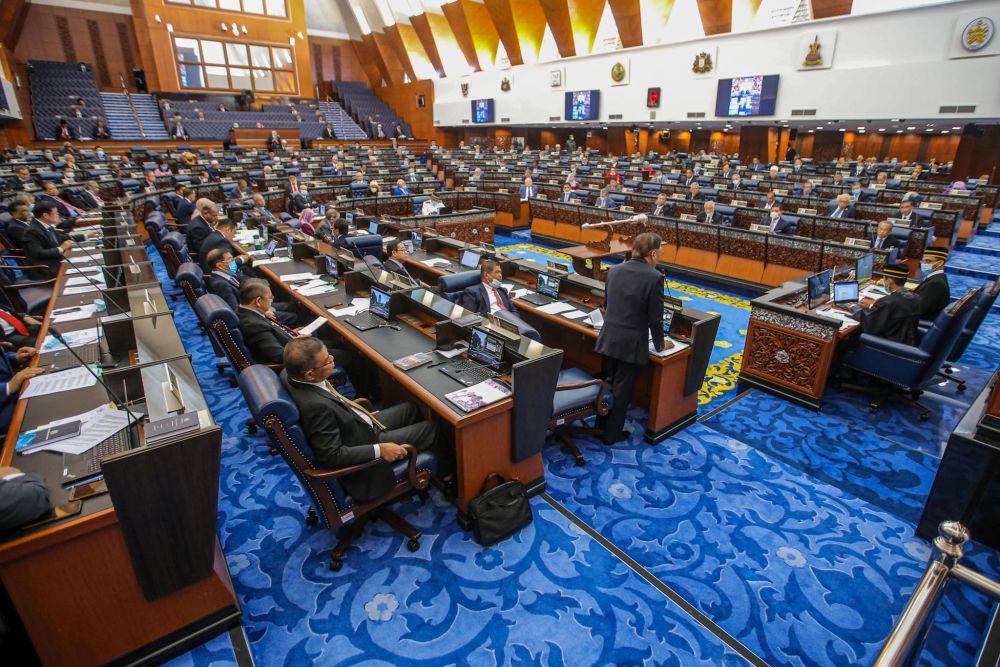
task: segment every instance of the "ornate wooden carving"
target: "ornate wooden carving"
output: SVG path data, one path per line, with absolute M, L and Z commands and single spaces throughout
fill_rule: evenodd
M 73 41 L 72 33 L 70 29 L 68 19 L 58 15 L 55 19 L 56 28 L 60 43 L 63 49 L 65 60 L 68 62 L 77 62 L 78 60 Z
M 127 26 L 125 22 L 115 22 L 116 32 L 124 62 L 129 72 L 125 73 L 129 80 L 132 80 L 131 70 L 135 67 L 135 58 L 132 46 L 132 39 Z
M 750 321 L 743 361 L 742 372 L 794 390 L 815 398 L 821 395 L 826 376 L 826 359 L 833 343 L 808 337 L 801 334 Z
M 766 257 L 766 237 L 762 234 L 739 230 L 722 228 L 719 232 L 720 238 L 720 253 L 727 255 L 764 262 Z
M 97 21 L 88 19 L 86 23 L 95 58 L 95 64 L 97 71 L 97 80 L 100 85 L 106 87 L 111 86 L 111 80 L 99 26 Z

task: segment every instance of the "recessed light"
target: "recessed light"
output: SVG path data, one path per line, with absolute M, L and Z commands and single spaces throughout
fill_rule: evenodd
M 890 120 L 895 123 L 901 122 L 901 119 L 897 118 L 894 118 Z
M 810 129 L 808 132 L 809 133 L 815 133 L 815 130 Z
M 951 129 L 956 131 L 961 129 L 962 128 L 955 126 L 957 127 L 952 127 Z
M 823 129 L 823 126 L 817 126 L 816 130 L 817 129 Z
M 862 126 L 860 126 L 856 128 L 860 131 L 863 131 L 865 128 Z
M 845 128 L 841 128 L 840 127 L 839 132 L 846 132 L 846 129 Z
M 941 134 L 948 134 L 951 132 L 948 130 L 941 130 Z
M 899 134 L 903 133 L 903 130 L 897 130 L 896 133 Z
M 906 130 L 911 131 L 915 130 L 917 128 L 914 126 L 908 126 L 906 129 Z
M 878 132 L 884 132 L 886 128 L 880 128 L 879 127 Z

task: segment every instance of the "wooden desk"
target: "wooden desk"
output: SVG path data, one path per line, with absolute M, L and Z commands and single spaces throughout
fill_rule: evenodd
M 273 128 L 240 127 L 231 129 L 230 136 L 232 145 L 249 146 L 259 148 L 266 147 L 267 141 L 271 134 Z M 290 149 L 297 149 L 300 141 L 300 128 L 278 128 L 277 131 L 280 138 L 285 141 Z
M 201 485 L 193 484 L 190 472 L 159 465 L 160 455 L 171 453 L 182 438 L 158 445 L 131 450 L 124 458 L 141 457 L 154 466 L 159 484 L 145 485 L 151 494 L 147 503 L 115 507 L 120 494 L 111 481 L 110 467 L 105 470 L 112 493 L 84 499 L 81 514 L 35 528 L 0 535 L 0 577 L 44 665 L 91 665 L 142 660 L 164 661 L 241 622 L 241 615 L 225 560 L 215 535 L 218 477 L 208 465 L 201 467 Z M 190 542 L 181 546 L 208 560 L 199 561 L 196 581 L 152 596 L 142 583 L 149 584 L 149 570 L 174 570 L 178 562 L 164 548 L 155 560 L 136 561 L 131 557 L 136 524 L 120 516 L 123 511 L 143 517 L 152 543 L 187 510 L 175 502 L 167 512 L 157 499 L 164 486 L 198 498 L 201 519 L 210 514 L 209 532 L 190 532 Z M 19 433 L 54 419 L 72 416 L 108 400 L 108 394 L 99 384 L 88 388 L 18 401 L 0 459 L 0 463 L 44 475 L 53 506 L 68 502 L 69 490 L 60 485 L 62 455 L 44 452 L 14 459 L 14 445 Z M 189 363 L 180 373 L 187 408 L 198 411 L 206 407 Z M 39 340 L 45 337 L 53 308 L 92 302 L 99 294 L 54 296 L 46 313 Z M 157 390 L 145 392 L 146 408 L 153 419 L 165 416 Z M 216 439 L 216 449 L 198 444 L 203 454 L 217 459 L 221 432 L 216 425 L 195 433 Z M 63 330 L 76 330 L 94 326 L 95 319 L 67 323 Z M 66 282 L 65 262 L 57 277 L 57 293 Z M 159 316 L 160 327 L 173 329 L 169 317 Z M 126 371 L 138 376 L 149 371 L 149 366 Z M 154 301 L 166 305 L 161 293 Z M 106 381 L 115 385 L 109 370 Z M 70 256 L 83 254 L 76 248 Z
M 601 280 L 605 280 L 606 274 L 600 267 L 600 260 L 607 257 L 631 252 L 631 244 L 616 238 L 611 241 L 608 249 L 598 248 L 586 245 L 572 246 L 560 250 L 572 258 L 572 265 L 575 272 L 581 275 Z M 591 265 L 587 266 L 589 260 Z

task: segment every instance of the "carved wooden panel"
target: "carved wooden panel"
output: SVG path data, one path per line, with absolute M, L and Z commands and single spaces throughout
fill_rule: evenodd
M 134 81 L 132 77 L 131 70 L 136 67 L 134 52 L 132 46 L 132 39 L 127 25 L 123 22 L 115 22 L 116 33 L 119 43 L 124 63 L 128 71 L 124 72 L 127 81 Z
M 688 223 L 680 222 L 677 226 L 680 246 L 698 249 L 708 251 L 714 253 L 718 252 L 718 227 L 700 224 L 701 223 Z
M 86 23 L 95 58 L 95 66 L 97 73 L 97 80 L 100 85 L 106 87 L 111 85 L 111 79 L 106 56 L 98 22 L 97 21 L 88 19 Z
M 727 255 L 764 262 L 766 257 L 766 235 L 761 233 L 723 228 L 719 230 L 720 253 Z
M 804 240 L 789 239 L 771 235 L 768 239 L 768 251 L 767 260 L 768 264 L 775 264 L 802 269 L 813 273 L 819 269 L 821 244 Z
M 553 220 L 558 223 L 574 225 L 579 225 L 578 206 L 573 204 L 556 202 L 551 205 L 553 210 Z
M 77 62 L 78 60 L 73 41 L 72 33 L 70 29 L 68 20 L 65 17 L 59 16 L 55 18 L 56 29 L 63 51 L 66 62 Z
M 829 360 L 834 343 L 811 337 L 751 320 L 749 327 L 741 372 L 790 389 L 816 399 L 821 396 L 828 369 Z

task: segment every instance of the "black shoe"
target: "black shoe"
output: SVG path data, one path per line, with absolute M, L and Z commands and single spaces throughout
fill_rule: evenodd
M 601 441 L 606 445 L 612 445 L 621 442 L 627 441 L 631 436 L 631 432 L 627 430 L 624 430 L 616 436 L 610 436 L 606 434 L 602 436 Z

